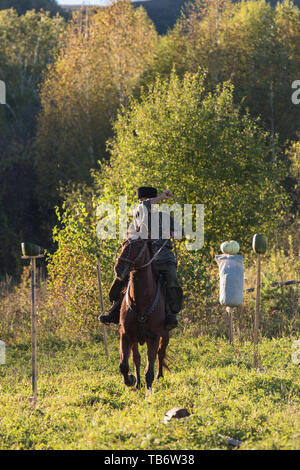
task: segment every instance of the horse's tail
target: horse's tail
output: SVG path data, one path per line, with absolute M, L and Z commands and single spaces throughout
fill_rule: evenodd
M 171 361 L 170 357 L 166 354 L 162 364 L 164 369 L 166 369 L 169 373 L 170 371 L 169 365 L 168 365 Z
M 169 364 L 173 362 L 170 356 L 166 353 L 166 348 L 168 343 L 168 339 L 166 344 L 165 342 L 167 338 L 162 337 L 161 336 L 158 349 L 161 351 L 163 351 L 163 357 L 162 364 L 163 368 L 169 371 L 170 371 Z

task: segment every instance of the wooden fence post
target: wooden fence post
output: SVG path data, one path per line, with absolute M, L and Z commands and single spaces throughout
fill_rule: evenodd
M 258 370 L 259 362 L 259 354 L 258 349 L 259 337 L 259 323 L 260 301 L 260 297 L 261 275 L 261 256 L 258 252 L 257 257 L 257 269 L 256 292 L 256 301 L 254 321 L 254 325 L 253 338 L 254 346 L 253 367 Z
M 31 324 L 32 334 L 32 394 L 31 401 L 35 406 L 37 399 L 37 336 L 36 313 L 36 299 L 35 295 L 36 275 L 36 259 L 31 257 L 31 267 L 32 265 L 31 274 L 31 278 L 32 284 L 31 288 L 32 294 L 32 320 Z
M 234 309 L 230 307 L 226 307 L 226 310 L 228 314 L 229 324 L 229 337 L 230 343 L 233 347 L 234 343 Z
M 25 244 L 22 244 L 22 248 L 23 256 L 20 257 L 27 260 L 30 259 L 31 263 L 31 299 L 32 303 L 31 314 L 31 333 L 32 355 L 32 394 L 29 400 L 35 407 L 37 399 L 37 327 L 36 304 L 36 258 L 44 258 L 44 254 L 38 254 L 30 253 L 29 256 L 26 252 L 26 248 Z M 40 252 L 40 247 L 33 245 L 32 246 Z

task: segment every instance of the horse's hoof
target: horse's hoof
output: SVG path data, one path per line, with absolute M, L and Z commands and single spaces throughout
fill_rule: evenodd
M 136 383 L 136 377 L 134 375 L 130 374 L 129 374 L 127 378 L 128 379 L 123 378 L 122 382 L 125 383 L 126 386 L 131 387 L 135 385 Z
M 128 377 L 129 381 L 128 379 L 128 385 L 130 386 L 134 386 L 136 383 L 136 377 L 134 375 L 130 374 Z

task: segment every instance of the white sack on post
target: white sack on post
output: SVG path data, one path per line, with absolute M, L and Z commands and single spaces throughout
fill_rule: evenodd
M 243 255 L 227 255 L 223 254 L 215 257 L 217 263 L 219 267 L 220 283 L 220 293 L 219 302 L 223 305 L 231 307 L 241 306 L 243 302 L 244 278 Z

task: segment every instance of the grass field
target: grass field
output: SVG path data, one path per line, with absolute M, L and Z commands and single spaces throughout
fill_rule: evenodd
M 31 408 L 28 399 L 31 393 L 31 356 L 30 345 L 22 344 L 7 348 L 7 364 L 0 367 L 0 449 L 142 449 L 149 450 L 168 449 L 172 450 L 225 449 L 230 448 L 218 435 L 228 435 L 242 442 L 241 449 L 300 449 L 299 403 L 300 399 L 300 366 L 293 363 L 291 358 L 293 341 L 297 338 L 263 339 L 260 348 L 260 367 L 265 370 L 259 372 L 252 369 L 252 345 L 248 342 L 231 347 L 226 340 L 192 336 L 187 333 L 175 332 L 170 343 L 171 369 L 160 382 L 155 382 L 152 394 L 145 399 L 145 387 L 138 391 L 124 387 L 118 370 L 119 346 L 117 337 L 113 331 L 109 336 L 110 362 L 106 361 L 102 340 L 73 344 L 52 339 L 39 341 L 39 360 L 38 401 L 36 409 Z M 163 424 L 164 413 L 175 406 L 188 407 L 190 417 Z M 145 367 L 145 346 L 142 352 Z

